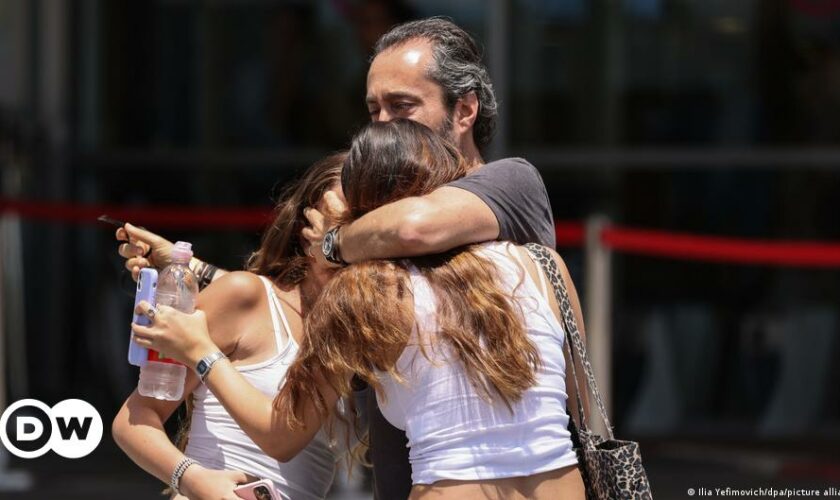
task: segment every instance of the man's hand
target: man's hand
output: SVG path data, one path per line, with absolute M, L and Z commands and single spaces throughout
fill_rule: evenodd
M 301 235 L 307 240 L 308 244 L 304 250 L 313 261 L 312 268 L 317 273 L 335 269 L 337 266 L 327 261 L 322 251 L 322 244 L 325 234 L 336 225 L 336 221 L 340 220 L 348 214 L 346 204 L 340 192 L 337 188 L 326 191 L 317 209 L 309 207 L 304 210 L 304 214 L 310 225 L 301 231 Z
M 151 266 L 160 269 L 171 264 L 171 254 L 174 247 L 173 243 L 158 235 L 127 223 L 124 227 L 118 228 L 116 232 L 116 240 L 127 242 L 119 246 L 119 255 L 126 259 L 125 268 L 131 272 L 133 280 L 137 281 L 141 269 Z

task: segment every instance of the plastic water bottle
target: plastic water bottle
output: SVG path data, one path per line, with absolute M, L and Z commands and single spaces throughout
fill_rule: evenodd
M 198 287 L 197 278 L 188 266 L 193 254 L 190 243 L 178 241 L 172 253 L 172 263 L 159 273 L 155 301 L 157 306 L 166 305 L 188 314 L 194 313 Z M 183 395 L 186 373 L 186 367 L 174 360 L 163 357 L 156 351 L 150 350 L 148 360 L 145 366 L 141 367 L 138 388 L 139 395 L 177 402 Z

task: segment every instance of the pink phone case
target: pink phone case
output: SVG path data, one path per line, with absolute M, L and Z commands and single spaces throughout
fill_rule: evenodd
M 241 498 L 248 500 L 281 500 L 280 496 L 276 491 L 271 481 L 263 479 L 261 480 L 241 485 L 234 489 L 234 493 Z

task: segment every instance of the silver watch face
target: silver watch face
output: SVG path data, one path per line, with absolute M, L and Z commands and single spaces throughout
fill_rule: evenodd
M 322 251 L 325 256 L 329 256 L 333 253 L 334 239 L 334 233 L 330 232 L 326 234 L 322 243 Z

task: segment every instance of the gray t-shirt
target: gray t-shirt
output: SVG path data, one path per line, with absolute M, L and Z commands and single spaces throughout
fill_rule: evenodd
M 485 202 L 496 215 L 500 228 L 499 239 L 512 241 L 521 244 L 535 242 L 551 248 L 556 246 L 553 217 L 547 193 L 543 181 L 535 167 L 522 158 L 508 158 L 486 164 L 468 175 L 449 184 L 473 193 Z M 367 398 L 369 421 L 370 442 L 369 457 L 373 465 L 374 483 L 374 495 L 377 500 L 403 499 L 408 497 L 412 486 L 406 434 L 390 424 L 378 408 L 375 395 L 369 394 Z
M 522 158 L 507 158 L 488 163 L 464 177 L 448 184 L 468 191 L 476 195 L 489 206 L 496 216 L 500 227 L 499 240 L 507 240 L 522 244 L 533 242 L 552 248 L 556 246 L 554 224 L 550 204 L 545 186 L 539 173 L 535 167 Z

